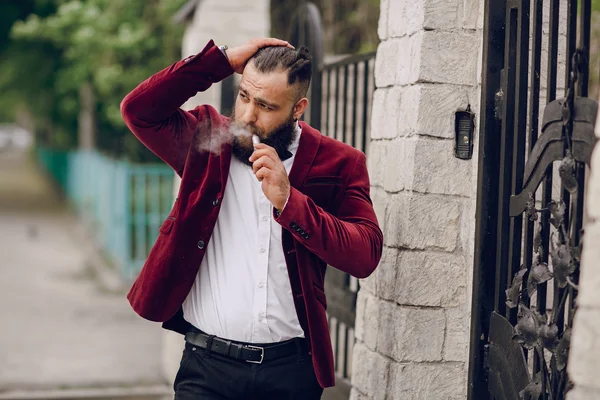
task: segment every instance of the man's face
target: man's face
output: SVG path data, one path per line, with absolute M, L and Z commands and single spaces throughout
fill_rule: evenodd
M 263 74 L 255 69 L 253 63 L 249 62 L 243 73 L 232 119 L 232 125 L 258 135 L 263 142 L 268 143 L 274 139 L 272 136 L 276 134 L 283 128 L 287 128 L 304 112 L 304 107 L 300 107 L 296 101 L 295 87 L 288 85 L 287 71 L 279 71 Z M 251 136 L 242 135 L 236 137 L 237 145 L 248 150 L 252 149 Z

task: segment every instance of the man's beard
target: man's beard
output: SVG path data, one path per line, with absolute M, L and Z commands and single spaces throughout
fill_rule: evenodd
M 286 121 L 269 133 L 253 125 L 243 125 L 235 121 L 235 111 L 233 111 L 231 117 L 231 121 L 230 125 L 237 131 L 244 130 L 253 135 L 257 135 L 263 143 L 274 148 L 281 160 L 288 159 L 291 155 L 288 149 L 296 137 L 296 123 L 292 113 Z M 251 138 L 245 135 L 234 135 L 233 146 L 232 151 L 234 156 L 240 161 L 247 165 L 251 166 L 253 164 L 248 160 L 254 151 Z

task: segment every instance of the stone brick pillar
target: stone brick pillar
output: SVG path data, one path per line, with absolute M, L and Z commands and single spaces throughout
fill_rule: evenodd
M 352 399 L 465 399 L 466 395 L 477 170 L 477 142 L 472 160 L 465 161 L 454 158 L 454 113 L 470 105 L 478 117 L 480 90 L 483 0 L 382 0 L 379 26 L 380 44 L 377 54 L 375 74 L 376 84 L 372 116 L 369 168 L 372 182 L 372 196 L 385 239 L 384 255 L 377 271 L 362 283 L 357 305 L 356 342 L 353 355 Z
M 597 245 L 600 241 L 600 146 L 597 145 L 592 156 L 591 171 L 586 189 L 586 218 L 580 280 L 580 290 L 577 302 L 578 310 L 575 316 L 571 348 L 568 366 L 568 373 L 576 388 L 568 393 L 568 400 L 594 400 L 600 398 L 600 382 L 597 377 L 600 370 L 600 246 Z M 600 117 L 596 122 L 596 135 L 600 140 Z

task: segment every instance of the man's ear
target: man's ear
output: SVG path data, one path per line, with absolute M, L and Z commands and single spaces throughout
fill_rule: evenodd
M 308 106 L 309 102 L 307 98 L 301 98 L 295 105 L 293 111 L 293 116 L 295 120 L 299 120 L 305 111 L 307 106 Z

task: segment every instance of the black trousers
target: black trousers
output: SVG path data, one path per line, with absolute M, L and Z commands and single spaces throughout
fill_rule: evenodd
M 255 364 L 233 359 L 213 352 L 212 353 L 186 342 L 179 370 L 174 383 L 175 400 L 215 400 L 228 399 L 251 400 L 255 399 L 266 400 L 313 400 L 320 399 L 323 391 L 317 381 L 312 364 L 311 356 L 304 346 L 298 346 L 298 353 L 272 360 L 266 360 L 261 364 Z

